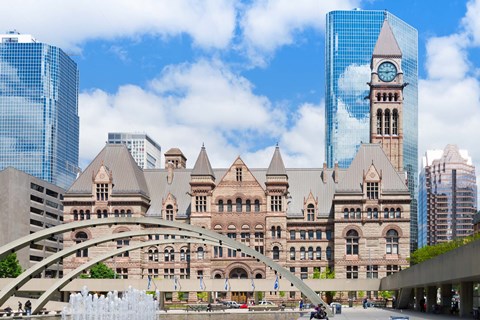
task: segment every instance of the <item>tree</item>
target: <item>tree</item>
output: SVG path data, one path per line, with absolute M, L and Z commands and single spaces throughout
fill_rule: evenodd
M 335 277 L 335 272 L 327 266 L 324 271 L 320 272 L 319 268 L 314 268 L 314 269 L 313 276 L 312 274 L 313 279 L 334 279 Z M 336 291 L 326 291 L 325 294 L 327 304 L 331 303 L 336 293 Z
M 197 292 L 197 299 L 200 301 L 207 301 L 208 297 L 208 293 L 204 291 L 202 292 Z
M 89 275 L 81 275 L 80 278 L 104 279 L 114 279 L 115 277 L 115 272 L 110 268 L 103 263 L 99 263 L 90 268 L 90 271 Z
M 16 253 L 10 253 L 7 257 L 2 260 L 0 260 L 0 278 L 15 278 L 19 276 L 23 271 L 21 266 L 17 258 L 17 257 Z

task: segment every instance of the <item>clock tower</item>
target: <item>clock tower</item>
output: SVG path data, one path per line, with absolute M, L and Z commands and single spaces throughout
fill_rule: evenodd
M 403 104 L 403 89 L 406 85 L 403 80 L 403 72 L 401 67 L 402 53 L 389 24 L 387 20 L 385 20 L 374 49 L 371 61 L 371 79 L 369 83 L 370 89 L 370 143 L 380 143 L 384 151 L 397 171 L 403 171 Z

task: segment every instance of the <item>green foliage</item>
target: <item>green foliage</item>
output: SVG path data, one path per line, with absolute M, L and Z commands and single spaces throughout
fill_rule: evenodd
M 197 292 L 197 299 L 200 301 L 207 301 L 208 297 L 208 296 L 207 292 Z
M 312 279 L 320 279 L 321 273 L 320 274 L 320 269 L 318 268 L 314 268 L 313 274 L 312 275 Z
M 114 279 L 115 277 L 115 272 L 110 268 L 103 263 L 99 263 L 91 267 L 90 270 L 89 275 L 81 275 L 80 278 L 105 279 Z
M 478 239 L 480 239 L 480 234 L 476 234 L 476 235 L 460 238 L 447 242 L 431 246 L 426 246 L 418 249 L 411 254 L 410 261 L 411 265 L 419 264 L 420 263 L 455 249 Z
M 17 257 L 16 253 L 10 253 L 7 257 L 2 260 L 0 260 L 0 278 L 15 278 L 19 276 L 23 271 L 21 266 L 17 258 Z
M 366 292 L 364 291 L 358 291 L 357 294 L 358 297 L 361 298 L 365 297 Z
M 185 292 L 177 292 L 177 296 L 178 300 L 183 301 L 187 299 L 188 298 L 188 294 Z
M 335 274 L 334 270 L 333 270 L 328 267 L 326 267 L 324 271 L 320 272 L 319 268 L 314 268 L 314 273 L 313 271 L 312 278 L 315 279 L 333 279 L 335 278 Z M 326 291 L 325 294 L 327 302 L 328 303 L 332 302 L 334 295 L 335 297 L 336 291 Z
M 379 296 L 380 296 L 384 299 L 388 299 L 392 298 L 393 294 L 393 291 L 379 291 Z
M 324 271 L 320 273 L 320 279 L 333 279 L 335 278 L 335 274 L 334 270 L 333 270 L 326 266 L 325 271 Z
M 279 296 L 282 298 L 284 298 L 286 294 L 285 291 L 279 291 Z
M 263 292 L 256 292 L 256 294 L 258 301 L 259 301 L 263 300 L 264 296 Z

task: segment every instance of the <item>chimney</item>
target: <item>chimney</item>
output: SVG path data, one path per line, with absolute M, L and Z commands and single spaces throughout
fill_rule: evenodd
M 335 162 L 334 167 L 334 182 L 337 183 L 338 183 L 339 177 L 339 171 L 338 162 Z
M 170 162 L 167 165 L 167 182 L 169 185 L 173 182 L 174 172 L 174 164 Z
M 323 164 L 322 176 L 322 180 L 325 185 L 327 182 L 327 164 L 325 161 Z

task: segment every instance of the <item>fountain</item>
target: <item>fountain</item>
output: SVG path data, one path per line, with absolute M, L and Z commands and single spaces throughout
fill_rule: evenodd
M 87 287 L 83 287 L 82 292 L 75 294 L 71 294 L 68 306 L 63 308 L 62 315 L 62 320 L 152 320 L 156 320 L 156 313 L 158 306 L 157 302 L 152 295 L 145 294 L 146 292 L 129 287 L 120 298 L 117 291 L 112 292 L 108 292 L 107 296 L 94 294 L 90 294 Z M 160 294 L 156 292 L 157 298 Z

